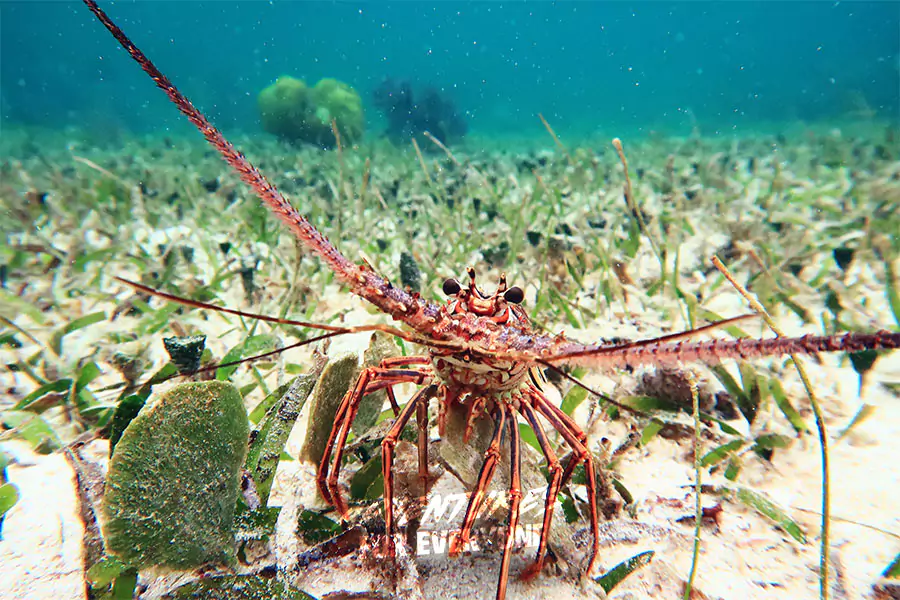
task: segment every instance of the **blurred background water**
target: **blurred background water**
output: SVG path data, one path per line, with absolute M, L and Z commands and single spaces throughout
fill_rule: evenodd
M 322 77 L 336 77 L 358 89 L 367 105 L 370 136 L 379 132 L 379 115 L 370 105 L 371 91 L 387 76 L 443 89 L 468 119 L 470 131 L 493 137 L 547 136 L 536 116 L 542 112 L 562 136 L 576 137 L 603 134 L 631 135 L 654 131 L 683 135 L 698 126 L 706 133 L 750 133 L 797 122 L 826 124 L 865 119 L 897 123 L 900 110 L 900 8 L 899 2 L 518 2 L 175 2 L 142 0 L 135 2 L 102 2 L 105 9 L 174 82 L 225 131 L 260 131 L 256 94 L 280 75 L 293 75 L 312 83 Z M 188 131 L 188 126 L 79 2 L 5 1 L 0 2 L 0 113 L 3 127 L 24 124 L 58 127 L 82 125 L 128 131 Z

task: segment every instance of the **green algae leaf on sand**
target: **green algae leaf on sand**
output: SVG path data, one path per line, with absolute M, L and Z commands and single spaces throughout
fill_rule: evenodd
M 886 568 L 882 574 L 883 577 L 891 579 L 900 579 L 900 554 L 897 554 L 891 564 Z
M 233 364 L 245 357 L 261 354 L 278 348 L 279 344 L 276 337 L 268 334 L 251 335 L 227 352 L 222 361 L 223 366 L 216 369 L 216 380 L 225 381 L 233 375 L 237 371 L 239 364 Z
M 326 364 L 326 358 L 316 359 L 314 366 L 309 373 L 299 376 L 275 392 L 276 400 L 270 401 L 271 395 L 262 402 L 269 406 L 250 435 L 245 467 L 254 480 L 261 505 L 266 507 L 278 465 L 284 452 L 285 445 L 303 408 Z
M 227 575 L 207 578 L 179 587 L 174 591 L 163 596 L 163 600 L 190 600 L 194 599 L 211 600 L 316 600 L 313 596 L 289 587 L 273 578 L 267 578 L 257 575 Z
M 374 500 L 381 497 L 384 492 L 384 483 L 382 471 L 382 457 L 379 455 L 372 458 L 352 476 L 350 483 L 350 489 L 351 497 L 356 500 Z
M 608 572 L 596 579 L 607 594 L 628 576 L 635 571 L 650 563 L 655 555 L 655 551 L 645 551 L 634 556 L 610 569 Z
M 356 353 L 348 353 L 331 360 L 323 370 L 313 394 L 307 435 L 300 453 L 301 459 L 317 464 L 321 461 L 330 432 L 335 423 L 335 417 L 343 397 L 354 383 L 359 373 L 359 359 Z
M 133 394 L 128 396 L 121 400 L 114 411 L 110 428 L 109 445 L 109 455 L 112 456 L 117 445 L 127 427 L 138 414 L 146 402 L 146 398 L 137 394 Z
M 114 558 L 108 556 L 103 558 L 88 569 L 86 573 L 86 579 L 94 590 L 111 585 L 115 580 L 123 571 L 125 567 L 121 562 Z
M 19 495 L 17 487 L 10 483 L 6 483 L 0 486 L 0 517 L 2 517 L 16 504 L 19 499 Z M 0 526 L 2 526 L 2 521 L 0 521 Z
M 730 441 L 717 447 L 710 451 L 701 458 L 700 463 L 700 467 L 706 467 L 714 465 L 729 457 L 732 454 L 742 448 L 746 444 L 745 440 L 738 439 Z
M 62 355 L 62 350 L 63 338 L 73 332 L 90 326 L 107 319 L 106 313 L 102 311 L 97 312 L 85 315 L 70 322 L 55 332 L 52 337 L 50 346 L 56 355 Z
M 62 442 L 52 427 L 39 415 L 24 411 L 8 410 L 0 414 L 0 430 L 6 435 L 11 435 L 28 442 L 37 453 L 48 454 L 62 446 Z
M 301 535 L 305 543 L 309 545 L 314 545 L 332 538 L 341 532 L 341 526 L 327 517 L 319 513 L 305 509 L 301 511 L 298 519 L 297 530 Z
M 105 519 L 103 535 L 109 553 L 130 566 L 141 568 L 155 566 L 182 570 L 208 563 L 230 563 L 235 554 L 234 513 L 239 491 L 239 473 L 246 456 L 249 425 L 241 396 L 231 384 L 217 381 L 180 384 L 147 404 L 125 430 L 111 459 L 102 508 Z
M 807 544 L 806 535 L 802 528 L 780 507 L 763 494 L 743 487 L 738 487 L 733 490 L 735 499 L 746 506 L 751 508 L 767 518 L 801 544 Z

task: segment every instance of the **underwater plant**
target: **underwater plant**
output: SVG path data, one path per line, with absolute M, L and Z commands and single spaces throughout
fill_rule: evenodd
M 402 143 L 427 131 L 444 144 L 451 144 L 463 138 L 467 132 L 467 124 L 465 119 L 459 112 L 451 99 L 434 87 L 429 86 L 414 94 L 411 83 L 405 80 L 396 81 L 391 78 L 385 78 L 372 92 L 373 103 L 384 114 L 388 124 L 386 134 L 394 143 Z
M 304 81 L 288 76 L 282 76 L 259 93 L 258 105 L 264 130 L 292 143 L 307 143 L 326 148 L 336 147 L 337 143 L 332 123 L 335 123 L 342 142 L 351 144 L 361 139 L 364 132 L 364 112 L 359 94 L 346 83 L 330 78 L 321 79 L 311 89 Z
M 172 568 L 194 567 L 209 562 L 231 563 L 234 558 L 234 513 L 239 490 L 240 470 L 247 453 L 248 423 L 240 394 L 232 385 L 218 381 L 183 384 L 170 390 L 140 412 L 126 428 L 112 455 L 103 503 L 104 518 L 103 533 L 107 551 L 125 563 L 138 567 L 161 566 Z

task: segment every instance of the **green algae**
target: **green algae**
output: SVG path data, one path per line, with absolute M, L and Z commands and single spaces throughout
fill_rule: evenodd
M 289 76 L 282 76 L 259 93 L 258 105 L 264 130 L 290 142 L 303 142 L 329 148 L 338 145 L 333 128 L 334 123 L 342 142 L 352 144 L 361 139 L 364 129 L 364 117 L 361 98 L 355 90 L 345 83 L 331 78 L 321 79 L 314 87 L 308 87 L 305 82 Z
M 108 552 L 128 565 L 139 568 L 154 567 L 185 569 L 208 563 L 228 564 L 234 560 L 235 547 L 233 521 L 239 490 L 239 474 L 247 451 L 248 421 L 241 396 L 231 384 L 211 381 L 200 383 L 185 383 L 171 389 L 146 406 L 125 430 L 111 459 L 102 508 L 104 519 L 102 530 Z
M 356 381 L 359 371 L 359 359 L 355 353 L 347 353 L 332 360 L 323 370 L 313 395 L 307 434 L 299 458 L 318 464 L 322 459 L 330 432 L 335 424 L 335 416 L 344 396 Z

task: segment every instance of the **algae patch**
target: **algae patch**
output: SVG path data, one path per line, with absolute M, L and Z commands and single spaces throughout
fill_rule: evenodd
M 155 402 L 148 404 L 126 429 L 111 459 L 102 511 L 104 516 L 103 535 L 109 553 L 134 567 L 192 568 L 205 563 L 230 563 L 235 553 L 233 520 L 239 489 L 239 473 L 246 456 L 249 425 L 241 396 L 233 385 L 217 381 L 182 384 L 166 392 Z

